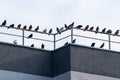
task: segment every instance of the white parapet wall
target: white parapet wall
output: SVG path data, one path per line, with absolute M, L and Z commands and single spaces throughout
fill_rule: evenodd
M 120 80 L 119 78 L 115 78 L 106 76 L 99 75 L 86 73 L 81 72 L 71 71 L 71 80 Z
M 53 78 L 40 76 L 29 74 L 17 72 L 8 71 L 4 70 L 0 70 L 0 80 L 53 80 L 51 79 Z

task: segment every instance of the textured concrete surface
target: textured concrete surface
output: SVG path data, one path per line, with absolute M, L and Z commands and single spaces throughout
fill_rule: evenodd
M 0 43 L 0 69 L 2 70 L 6 70 L 20 72 L 32 74 L 46 76 L 50 76 L 51 78 L 52 70 L 52 56 L 49 51 L 45 51 L 31 48 L 18 46 L 8 44 Z
M 71 61 L 71 70 L 74 71 L 84 72 L 86 73 L 97 74 L 106 76 L 119 77 L 120 79 L 120 53 L 106 50 L 103 50 L 92 48 L 81 46 L 70 46 L 70 52 L 71 50 L 70 54 L 71 58 L 70 57 Z
M 117 52 L 105 50 L 93 48 L 78 45 L 74 45 L 70 44 L 68 45 L 55 50 L 56 51 L 50 51 L 42 50 L 26 47 L 9 44 L 4 43 L 0 43 L 0 70 L 5 70 L 17 72 L 30 74 L 43 76 L 50 77 L 55 77 L 70 71 L 84 72 L 85 73 L 101 75 L 114 77 L 119 78 L 120 78 L 120 52 Z

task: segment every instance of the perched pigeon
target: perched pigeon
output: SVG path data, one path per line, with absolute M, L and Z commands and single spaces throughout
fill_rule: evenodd
M 58 27 L 56 29 L 59 34 L 61 34 L 61 33 Z
M 14 28 L 14 24 L 12 24 L 6 28 L 10 29 L 8 28 Z
M 93 31 L 94 27 L 92 27 L 88 30 Z
M 34 44 L 32 44 L 31 47 L 34 47 Z
M 88 30 L 89 26 L 88 24 L 83 31 Z
M 28 39 L 33 37 L 33 34 L 32 33 L 27 37 Z
M 75 28 L 79 29 L 83 27 L 82 25 L 75 26 L 77 27 Z
M 47 29 L 45 29 L 44 28 L 43 33 L 47 33 Z
M 64 45 L 64 46 L 68 44 L 68 43 L 67 41 Z
M 94 47 L 95 45 L 95 43 L 93 43 L 92 42 L 91 47 Z
M 117 31 L 113 34 L 115 35 L 119 35 L 119 30 L 115 30 Z
M 26 30 L 27 26 L 26 25 L 22 28 L 25 30 Z
M 5 19 L 2 23 L 2 26 L 1 27 L 6 25 L 6 21 Z
M 35 31 L 38 31 L 39 30 L 39 26 L 38 25 L 35 29 Z
M 76 39 L 75 39 L 71 42 L 74 43 L 76 42 Z
M 109 29 L 106 33 L 109 34 L 113 33 L 111 32 L 113 31 Z
M 21 24 L 20 24 L 17 26 L 18 30 L 21 26 Z
M 105 33 L 106 32 L 106 28 L 105 27 L 102 31 L 102 33 Z
M 103 48 L 105 43 L 104 43 L 99 47 L 102 48 Z
M 43 43 L 42 42 L 41 49 L 45 49 L 43 48 L 45 47 Z
M 99 27 L 97 27 L 95 33 L 97 34 L 99 31 Z
M 30 31 L 32 29 L 32 25 L 30 25 L 29 28 Z
M 52 27 L 49 31 L 48 35 L 50 35 L 52 32 Z
M 14 40 L 13 43 L 16 44 L 17 44 L 17 40 Z

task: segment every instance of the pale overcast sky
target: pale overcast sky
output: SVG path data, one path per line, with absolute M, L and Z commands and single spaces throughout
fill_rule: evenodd
M 108 29 L 112 29 L 114 32 L 116 29 L 120 29 L 120 8 L 120 0 L 0 0 L 0 22 L 1 22 L 5 19 L 7 20 L 8 24 L 14 23 L 16 25 L 20 23 L 24 25 L 29 25 L 31 24 L 35 26 L 39 25 L 41 29 L 48 28 L 54 28 L 54 32 L 57 26 L 58 27 L 62 27 L 65 23 L 68 24 L 75 22 L 75 25 L 82 24 L 82 25 L 86 25 L 88 24 L 92 26 L 100 26 L 101 30 L 102 29 L 105 27 Z

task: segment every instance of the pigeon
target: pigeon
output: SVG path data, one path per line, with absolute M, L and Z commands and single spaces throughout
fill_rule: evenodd
M 38 31 L 39 30 L 39 26 L 38 25 L 35 29 L 35 31 Z
M 105 27 L 102 31 L 102 33 L 105 33 L 106 32 L 106 28 Z
M 4 20 L 1 27 L 6 25 L 6 20 Z
M 6 28 L 10 29 L 8 28 L 14 28 L 14 24 L 12 24 Z
M 27 28 L 26 24 L 23 28 L 25 30 Z
M 47 33 L 47 29 L 45 29 L 44 28 L 43 33 Z
M 104 43 L 99 47 L 102 48 L 103 48 L 105 43 Z
M 61 33 L 58 27 L 56 29 L 59 34 L 61 34 Z
M 41 49 L 45 49 L 43 48 L 45 47 L 43 43 L 42 42 Z
M 52 32 L 52 27 L 49 31 L 48 35 L 50 35 Z
M 30 31 L 32 29 L 32 25 L 30 25 L 29 28 Z
M 27 37 L 28 39 L 33 37 L 33 34 L 32 33 Z
M 82 25 L 75 26 L 77 27 L 75 28 L 79 29 L 83 27 Z
M 119 30 L 115 30 L 117 31 L 113 34 L 115 35 L 119 35 Z
M 68 43 L 67 41 L 64 45 L 64 46 L 68 44 Z
M 91 47 L 94 47 L 95 45 L 95 43 L 93 43 L 92 42 Z
M 75 39 L 71 42 L 74 43 L 76 42 L 76 39 Z
M 74 22 L 72 23 L 68 26 L 68 29 L 70 29 L 74 26 Z
M 64 29 L 64 27 L 62 27 L 58 30 L 63 31 Z
M 95 33 L 97 34 L 99 31 L 99 27 L 97 27 Z
M 88 30 L 89 26 L 88 24 L 83 31 Z
M 31 47 L 34 47 L 34 44 L 32 44 Z
M 106 33 L 109 34 L 113 33 L 111 32 L 113 31 L 109 29 Z
M 89 30 L 89 31 L 93 31 L 94 27 L 91 27 Z
M 18 30 L 21 26 L 21 24 L 20 24 L 17 26 Z
M 17 40 L 14 40 L 13 43 L 16 44 L 17 44 Z
M 67 30 L 68 28 L 66 24 L 65 23 L 64 25 Z

